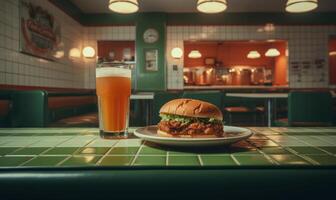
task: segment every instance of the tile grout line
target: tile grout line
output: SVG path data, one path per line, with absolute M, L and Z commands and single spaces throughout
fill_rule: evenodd
M 43 151 L 37 155 L 32 155 L 34 156 L 30 159 L 29 159 L 26 161 L 22 163 L 17 166 L 18 167 L 22 166 L 34 159 L 41 156 L 42 155 L 44 155 L 42 154 L 48 151 L 54 147 L 49 147 L 49 148 Z
M 204 166 L 203 160 L 202 160 L 200 155 L 198 153 L 197 157 L 199 162 L 201 166 Z
M 100 165 L 100 164 L 105 157 L 107 157 L 114 148 L 120 141 L 119 139 L 114 145 L 112 145 L 108 151 L 93 165 L 97 166 Z
M 59 166 L 66 162 L 68 160 L 72 157 L 74 156 L 72 155 L 70 155 L 64 159 L 55 165 L 55 166 Z
M 140 153 L 140 151 L 141 151 L 143 147 L 146 142 L 144 141 L 139 148 L 134 157 L 130 164 L 132 166 L 133 166 Z
M 165 161 L 166 166 L 169 166 L 169 151 L 167 151 L 166 156 L 166 163 Z
M 256 148 L 256 150 L 260 153 L 269 161 L 273 164 L 280 165 L 277 161 L 273 159 L 267 154 L 259 149 L 257 146 L 253 145 L 253 143 L 251 143 L 248 139 L 247 142 L 248 143 Z
M 294 150 L 289 147 L 290 148 L 286 148 L 284 149 L 299 157 L 305 160 L 306 161 L 307 161 L 311 164 L 316 165 L 320 165 L 318 162 L 306 156 L 300 154 Z
M 241 164 L 231 153 L 230 155 L 231 159 L 236 163 L 236 165 L 240 166 Z

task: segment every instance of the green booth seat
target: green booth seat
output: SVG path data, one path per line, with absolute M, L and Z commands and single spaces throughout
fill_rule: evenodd
M 156 124 L 160 121 L 159 112 L 159 111 L 164 104 L 171 100 L 175 99 L 182 98 L 182 93 L 180 92 L 171 92 L 165 91 L 167 92 L 155 92 L 154 95 L 152 114 L 151 120 L 151 124 Z
M 197 99 L 203 101 L 205 101 L 211 103 L 215 105 L 219 108 L 223 107 L 222 106 L 222 95 L 220 91 L 186 91 L 185 93 L 184 91 L 182 98 Z
M 310 92 L 298 91 L 294 91 L 289 93 L 288 100 L 288 118 L 276 120 L 274 123 L 275 126 L 328 126 L 332 125 L 332 97 L 330 92 Z
M 9 127 L 10 125 L 11 105 L 12 105 L 11 96 L 12 91 L 10 90 L 1 90 L 0 93 L 0 127 Z

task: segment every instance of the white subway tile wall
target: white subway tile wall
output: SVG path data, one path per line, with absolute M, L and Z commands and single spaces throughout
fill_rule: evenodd
M 84 84 L 85 65 L 82 58 L 69 58 L 69 53 L 70 49 L 75 48 L 82 49 L 83 27 L 48 1 L 44 0 L 35 0 L 34 2 L 46 9 L 54 16 L 56 21 L 60 23 L 62 40 L 64 45 L 64 57 L 56 61 L 49 61 L 20 53 L 19 46 L 19 0 L 1 0 L 0 13 L 0 84 L 38 86 L 73 88 L 82 88 Z
M 135 26 L 90 27 L 84 27 L 46 0 L 35 0 L 35 2 L 50 11 L 61 25 L 61 31 L 65 54 L 64 57 L 54 62 L 41 59 L 20 53 L 19 48 L 19 0 L 2 0 L 0 8 L 0 84 L 58 87 L 81 88 L 95 88 L 95 75 L 96 59 L 82 58 L 69 58 L 69 52 L 72 48 L 76 48 L 81 51 L 84 46 L 91 46 L 97 50 L 97 41 L 102 40 L 135 40 Z M 328 45 L 328 39 L 330 35 L 336 35 L 336 26 L 275 26 L 275 30 L 270 32 L 265 31 L 262 26 L 168 26 L 167 29 L 167 85 L 168 89 L 183 89 L 183 57 L 180 59 L 173 59 L 170 54 L 171 49 L 175 47 L 180 47 L 183 51 L 183 40 L 250 40 L 283 39 L 288 40 L 289 58 L 289 83 L 290 87 L 300 88 L 329 87 Z M 300 74 L 296 73 L 291 64 L 293 62 L 297 62 L 302 63 L 307 61 L 311 63 L 310 69 L 302 69 Z M 317 68 L 315 64 L 315 59 L 324 59 L 326 64 L 321 68 Z
M 336 35 L 336 26 L 275 26 L 274 31 L 265 31 L 265 27 L 259 26 L 168 26 L 167 31 L 167 51 L 166 51 L 168 75 L 167 79 L 168 89 L 183 89 L 183 57 L 177 60 L 171 57 L 170 53 L 173 48 L 178 47 L 183 50 L 183 40 L 256 40 L 277 39 L 288 40 L 289 66 L 288 73 L 289 77 L 288 79 L 290 87 L 299 88 L 312 88 L 329 87 L 328 43 L 329 35 Z M 297 74 L 291 64 L 293 62 L 299 62 L 300 63 L 301 72 Z M 322 68 L 319 68 L 314 62 L 319 59 L 323 59 L 325 62 Z M 309 62 L 310 66 L 309 69 L 305 69 L 302 64 L 302 62 Z M 178 65 L 178 71 L 173 70 L 173 65 Z
M 135 31 L 135 26 L 115 26 L 111 27 L 90 27 L 84 28 L 84 32 L 83 45 L 86 46 L 90 46 L 96 49 L 97 49 L 97 41 L 111 40 L 118 41 L 135 41 L 136 34 Z M 84 59 L 85 63 L 85 78 L 84 87 L 87 88 L 95 88 L 95 77 L 96 59 Z

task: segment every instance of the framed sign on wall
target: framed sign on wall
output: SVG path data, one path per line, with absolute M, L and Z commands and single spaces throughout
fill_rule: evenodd
M 158 50 L 156 49 L 145 49 L 145 70 L 148 71 L 158 71 Z
M 38 5 L 35 4 L 36 1 L 30 0 L 20 0 L 20 52 L 28 54 L 38 57 L 50 60 L 55 60 L 56 57 L 58 59 L 57 52 L 61 52 L 59 48 L 61 43 L 61 30 L 60 26 L 57 22 L 52 14 L 47 10 Z

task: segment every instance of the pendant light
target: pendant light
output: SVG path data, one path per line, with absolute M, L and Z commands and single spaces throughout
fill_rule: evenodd
M 188 55 L 189 58 L 201 58 L 202 57 L 201 53 L 197 50 L 192 50 Z
M 247 56 L 247 58 L 252 59 L 256 59 L 261 57 L 260 53 L 257 51 L 250 51 Z
M 219 13 L 225 11 L 227 8 L 227 1 L 225 0 L 198 0 L 197 5 L 198 12 L 199 11 L 205 13 L 210 13 L 208 14 L 215 13 Z
M 298 13 L 311 11 L 317 8 L 318 6 L 318 0 L 288 0 L 286 6 L 286 10 L 287 12 Z
M 139 9 L 139 5 L 137 0 L 110 0 L 108 5 L 109 9 L 113 11 L 114 12 L 124 14 L 128 14 L 137 12 Z
M 265 54 L 266 57 L 276 57 L 280 55 L 280 52 L 275 48 L 270 48 L 270 50 L 269 48 Z

